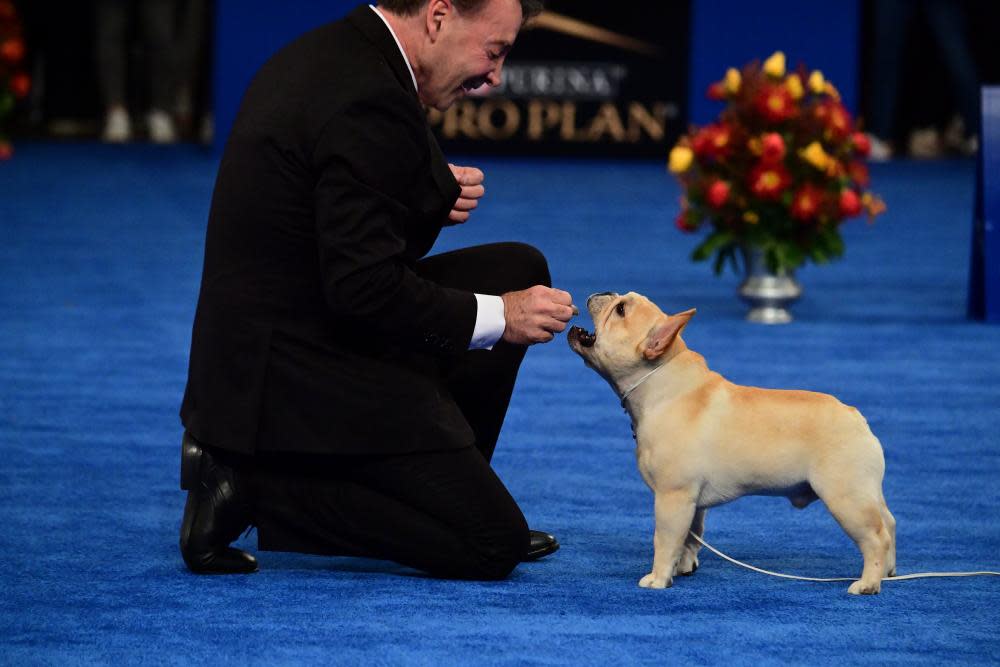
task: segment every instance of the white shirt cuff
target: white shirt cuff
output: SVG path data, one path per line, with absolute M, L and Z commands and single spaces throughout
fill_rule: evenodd
M 477 315 L 473 335 L 468 349 L 491 349 L 501 338 L 505 329 L 504 305 L 501 296 L 475 294 L 477 302 Z

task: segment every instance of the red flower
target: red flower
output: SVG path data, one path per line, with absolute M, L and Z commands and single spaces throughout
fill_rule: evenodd
M 851 137 L 854 148 L 857 154 L 862 157 L 866 157 L 869 155 L 871 148 L 871 144 L 867 135 L 862 132 L 855 132 Z
M 853 217 L 859 215 L 862 210 L 862 206 L 861 199 L 854 190 L 846 189 L 840 192 L 839 201 L 839 208 L 841 213 L 846 217 Z
M 852 126 L 851 119 L 849 114 L 842 104 L 834 100 L 830 99 L 817 104 L 814 111 L 815 117 L 821 121 L 834 139 L 839 140 L 846 139 L 852 132 Z
M 709 187 L 706 194 L 706 198 L 710 206 L 717 209 L 722 207 L 727 201 L 730 195 L 731 187 L 728 182 L 720 180 L 715 180 Z
M 796 116 L 796 109 L 795 102 L 787 88 L 783 85 L 777 84 L 767 84 L 761 87 L 761 91 L 754 102 L 755 107 L 759 114 L 767 121 L 779 123 Z
M 726 100 L 726 91 L 723 82 L 717 82 L 710 85 L 706 95 L 708 99 L 717 101 Z
M 31 84 L 30 78 L 26 73 L 20 72 L 11 77 L 9 85 L 14 96 L 19 99 L 26 97 L 30 90 Z
M 730 127 L 722 122 L 704 127 L 696 133 L 692 140 L 692 149 L 698 157 L 719 159 L 727 157 L 732 151 L 732 135 Z
M 862 162 L 856 162 L 858 161 L 849 163 L 847 170 L 849 178 L 856 184 L 862 188 L 867 188 L 870 183 L 870 177 L 867 165 Z
M 824 194 L 821 189 L 811 184 L 805 184 L 794 195 L 790 211 L 793 218 L 805 222 L 815 218 L 824 200 Z
M 772 132 L 764 135 L 761 146 L 762 150 L 761 159 L 763 163 L 771 165 L 778 163 L 784 158 L 786 151 L 785 143 L 782 137 L 779 133 Z
M 15 8 L 10 0 L 0 0 L 0 20 L 8 20 L 13 19 L 16 15 Z
M 0 161 L 4 161 L 8 160 L 12 157 L 13 153 L 13 149 L 10 143 L 4 141 L 0 143 Z
M 770 165 L 759 163 L 750 171 L 748 182 L 749 189 L 758 198 L 764 200 L 777 200 L 788 187 L 791 181 L 791 177 L 788 171 L 782 164 Z
M 12 64 L 18 63 L 24 56 L 25 51 L 24 42 L 18 38 L 11 38 L 0 44 L 0 58 Z

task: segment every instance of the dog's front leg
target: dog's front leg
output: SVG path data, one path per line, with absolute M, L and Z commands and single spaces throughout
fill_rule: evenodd
M 672 586 L 673 572 L 683 552 L 686 537 L 691 526 L 696 509 L 694 496 L 685 491 L 655 492 L 655 512 L 654 557 L 652 571 L 640 580 L 639 586 L 645 588 L 664 588 Z

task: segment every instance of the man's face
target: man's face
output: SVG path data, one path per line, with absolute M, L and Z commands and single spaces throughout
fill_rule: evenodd
M 474 14 L 460 14 L 450 2 L 430 0 L 431 31 L 437 30 L 424 55 L 424 80 L 420 81 L 419 94 L 423 104 L 443 111 L 472 90 L 487 84 L 496 87 L 500 82 L 501 68 L 522 24 L 521 0 L 490 0 Z

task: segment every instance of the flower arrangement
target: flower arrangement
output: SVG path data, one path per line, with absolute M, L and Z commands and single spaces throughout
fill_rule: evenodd
M 720 273 L 727 261 L 737 269 L 740 248 L 754 247 L 763 251 L 768 268 L 775 273 L 788 273 L 809 260 L 820 264 L 843 255 L 844 245 L 838 228 L 844 221 L 867 212 L 870 222 L 886 208 L 883 202 L 869 191 L 869 173 L 864 160 L 871 149 L 867 135 L 858 131 L 837 90 L 819 71 L 808 72 L 804 66 L 787 75 L 784 53 L 776 52 L 762 64 L 755 60 L 741 70 L 730 68 L 723 79 L 708 88 L 708 98 L 727 103 L 716 122 L 703 127 L 693 127 L 670 151 L 668 169 L 680 179 L 684 192 L 677 228 L 691 233 L 708 224 L 712 230 L 691 256 L 699 262 L 715 255 L 715 273 Z
M 21 31 L 21 25 L 15 8 L 11 0 L 0 0 L 0 160 L 9 159 L 14 152 L 4 131 L 4 123 L 14 108 L 16 101 L 27 96 L 31 86 L 30 76 L 22 69 L 25 53 L 25 46 Z

